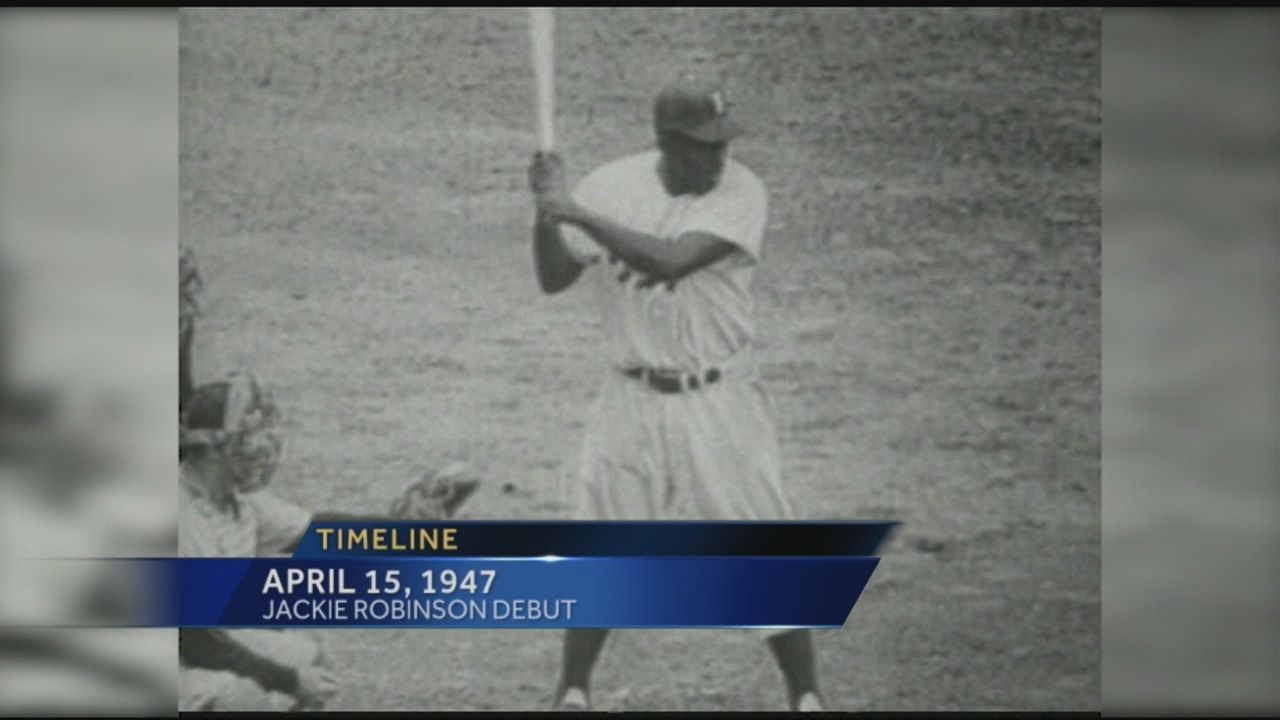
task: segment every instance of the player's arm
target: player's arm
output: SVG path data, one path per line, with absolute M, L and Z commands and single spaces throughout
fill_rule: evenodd
M 562 235 L 559 223 L 539 210 L 533 230 L 533 241 L 535 266 L 540 289 L 547 294 L 556 294 L 566 289 L 576 281 L 585 266 L 569 252 Z
M 296 668 L 287 666 L 257 653 L 237 640 L 223 628 L 180 628 L 179 633 L 179 659 L 184 666 L 216 670 L 225 670 L 253 680 L 266 691 L 277 691 L 296 696 L 299 690 L 299 674 Z
M 290 553 L 296 550 L 309 526 L 315 522 L 378 522 L 412 520 L 427 521 L 442 520 L 453 517 L 459 508 L 479 487 L 480 479 L 470 475 L 470 470 L 461 464 L 455 463 L 412 483 L 393 504 L 388 514 L 370 514 L 341 511 L 325 511 L 309 513 L 305 518 L 279 523 L 280 528 L 273 528 L 265 544 L 278 545 L 279 552 Z M 275 517 L 289 515 L 285 512 L 276 512 Z
M 180 628 L 179 633 L 179 661 L 186 666 L 226 671 L 253 680 L 267 692 L 278 691 L 292 696 L 305 705 L 319 706 L 335 693 L 338 681 L 331 671 L 318 666 L 291 667 L 253 651 L 222 628 Z
M 287 554 L 295 552 L 312 523 L 319 521 L 341 522 L 386 521 L 389 517 L 344 512 L 314 511 L 290 503 L 265 490 L 241 496 L 241 502 L 252 505 L 252 510 L 258 519 L 256 552 L 260 555 Z
M 674 281 L 724 258 L 736 250 L 737 246 L 710 233 L 692 232 L 682 235 L 674 242 L 627 227 L 578 203 L 568 192 L 565 184 L 562 160 L 555 153 L 537 154 L 530 170 L 530 183 L 536 197 L 541 225 L 553 222 L 571 224 L 585 233 L 608 252 L 638 272 L 660 281 Z M 561 241 L 559 249 L 569 253 Z
M 311 522 L 383 522 L 393 519 L 386 516 L 332 511 L 320 511 L 311 514 L 310 518 Z M 277 548 L 280 553 L 293 553 L 299 546 L 309 526 L 309 522 L 307 526 L 299 526 L 290 531 L 288 535 L 281 538 Z
M 638 272 L 664 282 L 675 281 L 719 261 L 737 250 L 737 246 L 710 233 L 696 231 L 683 234 L 673 243 L 659 237 L 632 229 L 583 208 L 567 198 L 558 199 L 552 211 L 563 221 L 577 226 L 613 255 Z
M 572 255 L 562 234 L 559 221 L 543 211 L 540 202 L 533 229 L 533 241 L 535 268 L 540 288 L 547 294 L 556 294 L 566 289 L 576 281 L 585 265 Z M 530 188 L 536 197 L 546 192 L 549 187 L 563 187 L 563 165 L 556 154 L 537 152 L 534 156 L 528 171 Z

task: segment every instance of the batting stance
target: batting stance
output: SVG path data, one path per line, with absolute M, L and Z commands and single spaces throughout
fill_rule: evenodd
M 594 282 L 607 344 L 603 387 L 590 413 L 578 471 L 577 512 L 580 519 L 787 519 L 793 515 L 781 483 L 779 443 L 768 400 L 754 372 L 751 352 L 755 334 L 751 288 L 766 225 L 767 195 L 762 183 L 750 169 L 728 157 L 727 143 L 741 132 L 718 85 L 692 75 L 682 75 L 661 90 L 653 107 L 658 148 L 625 157 L 592 171 L 569 195 L 560 158 L 552 152 L 535 154 L 529 173 L 538 211 L 533 235 L 536 272 L 542 291 L 552 295 L 572 286 L 585 271 Z M 811 634 L 795 630 L 770 634 L 768 642 L 786 681 L 789 706 L 800 711 L 824 709 L 816 684 Z M 567 633 L 556 705 L 563 709 L 589 709 L 589 677 L 609 631 L 578 628 Z

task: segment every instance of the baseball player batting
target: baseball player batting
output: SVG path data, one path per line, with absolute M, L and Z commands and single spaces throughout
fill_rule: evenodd
M 569 194 L 560 157 L 543 149 L 535 154 L 528 174 L 538 210 L 533 236 L 536 273 L 541 289 L 551 295 L 565 290 L 586 274 L 594 285 L 607 343 L 601 391 L 590 413 L 578 467 L 577 514 L 580 519 L 633 520 L 678 518 L 720 520 L 786 519 L 793 516 L 781 482 L 779 441 L 767 397 L 754 371 L 752 348 L 756 334 L 751 289 L 766 226 L 767 192 L 758 176 L 728 155 L 728 142 L 741 133 L 720 86 L 704 78 L 684 73 L 660 90 L 653 109 L 657 148 L 618 159 L 593 171 Z M 771 631 L 767 642 L 786 680 L 788 705 L 795 710 L 822 710 L 824 705 L 816 683 L 812 642 L 808 630 Z M 567 632 L 555 705 L 561 709 L 590 709 L 590 675 L 609 631 L 579 628 Z

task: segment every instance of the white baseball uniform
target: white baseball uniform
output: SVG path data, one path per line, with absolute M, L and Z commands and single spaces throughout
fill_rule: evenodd
M 179 531 L 179 550 L 181 555 L 193 557 L 249 557 L 280 554 L 287 544 L 303 534 L 311 521 L 312 513 L 263 490 L 250 493 L 236 493 L 237 510 L 217 507 L 211 500 L 186 490 L 184 483 Z
M 609 364 L 601 391 L 589 414 L 578 473 L 577 514 L 581 519 L 789 519 L 792 513 L 781 484 L 778 436 L 767 395 L 755 375 L 752 345 L 756 334 L 751 284 L 760 255 L 767 214 L 767 194 L 761 181 L 745 166 L 729 158 L 719 184 L 704 196 L 668 196 L 658 174 L 659 151 L 653 150 L 621 158 L 594 171 L 575 188 L 574 197 L 583 206 L 625 226 L 675 242 L 684 232 L 703 231 L 736 245 L 738 251 L 674 283 L 642 287 L 644 278 L 629 270 L 576 227 L 562 226 L 566 246 L 594 277 Z M 693 373 L 720 369 L 720 380 L 697 388 L 667 395 L 620 371 L 637 367 Z

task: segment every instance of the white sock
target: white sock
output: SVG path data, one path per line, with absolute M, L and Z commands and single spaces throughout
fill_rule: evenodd
M 566 689 L 559 703 L 560 707 L 565 708 L 577 708 L 588 709 L 590 705 L 585 691 L 577 687 L 571 687 Z
M 821 712 L 826 710 L 819 697 L 813 692 L 806 692 L 798 701 L 796 709 L 800 712 L 814 711 Z

